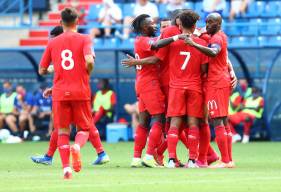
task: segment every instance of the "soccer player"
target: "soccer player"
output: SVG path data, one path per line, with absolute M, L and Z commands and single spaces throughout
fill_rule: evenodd
M 159 65 L 139 65 L 135 67 L 137 71 L 136 84 L 136 92 L 138 99 L 139 103 L 140 119 L 140 123 L 137 128 L 135 136 L 134 157 L 131 164 L 132 167 L 137 167 L 141 166 L 141 155 L 146 143 L 149 125 L 150 117 L 153 123 L 151 129 L 149 133 L 149 138 L 148 145 L 145 157 L 143 159 L 142 164 L 148 167 L 155 167 L 156 164 L 153 158 L 153 155 L 158 144 L 161 138 L 163 125 L 165 106 L 164 100 L 164 96 L 160 88 L 159 77 L 158 79 Z M 135 19 L 132 23 L 132 27 L 135 32 L 139 34 L 135 41 L 135 58 L 140 59 L 151 56 L 155 55 L 155 50 L 168 44 L 174 41 L 179 39 L 179 36 L 172 37 L 155 42 L 156 41 L 155 34 L 156 30 L 156 26 L 153 22 L 152 18 L 149 15 L 143 14 L 135 18 Z
M 213 122 L 215 129 L 217 145 L 218 145 L 221 155 L 221 162 L 214 166 L 214 168 L 229 168 L 234 166 L 232 162 L 232 137 L 230 129 L 227 120 L 229 100 L 231 89 L 231 79 L 229 71 L 228 57 L 227 48 L 227 38 L 225 34 L 221 31 L 221 27 L 222 19 L 220 15 L 216 13 L 212 13 L 207 16 L 206 23 L 206 27 L 207 33 L 211 36 L 209 42 L 209 46 L 204 46 L 199 44 L 195 42 L 190 38 L 186 39 L 186 43 L 191 46 L 195 48 L 206 55 L 210 57 L 209 62 L 208 72 L 207 99 L 207 104 L 209 115 Z M 232 68 L 231 74 L 234 73 Z
M 32 156 L 31 159 L 34 163 L 42 164 L 46 165 L 50 165 L 52 164 L 53 156 L 57 148 L 58 132 L 58 127 L 56 126 L 55 125 L 50 136 L 49 146 L 47 151 L 45 155 L 36 156 Z M 93 165 L 98 165 L 107 163 L 110 161 L 109 157 L 105 152 L 101 143 L 99 135 L 96 129 L 95 128 L 90 130 L 89 136 L 89 140 L 93 146 L 95 148 L 98 155 L 96 159 L 93 163 Z M 62 26 L 56 26 L 51 30 L 50 34 L 51 38 L 57 37 L 59 35 L 63 33 L 63 29 Z M 46 88 L 43 93 L 43 97 L 46 98 L 51 97 L 52 93 L 52 88 Z M 51 70 L 50 71 L 50 66 L 48 69 L 49 73 L 53 73 L 53 69 Z
M 64 177 L 66 179 L 72 179 L 72 170 L 69 164 L 69 157 L 71 152 L 72 160 L 72 166 L 75 172 L 79 172 L 81 169 L 81 161 L 80 148 L 87 142 L 89 135 L 89 131 L 93 126 L 93 119 L 91 114 L 90 93 L 90 88 L 89 84 L 90 76 L 94 66 L 94 54 L 92 51 L 92 43 L 89 36 L 77 33 L 78 15 L 74 9 L 70 8 L 65 8 L 61 13 L 61 21 L 64 31 L 64 33 L 49 41 L 40 63 L 39 74 L 44 75 L 48 73 L 48 68 L 51 62 L 53 63 L 55 75 L 54 76 L 54 84 L 52 92 L 54 119 L 54 125 L 58 127 L 58 147 L 63 167 Z M 70 130 L 69 127 L 70 123 L 75 123 L 78 127 L 77 134 L 75 138 L 75 143 L 70 148 L 69 139 Z

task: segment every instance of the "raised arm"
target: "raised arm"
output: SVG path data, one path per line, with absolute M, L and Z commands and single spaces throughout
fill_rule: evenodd
M 127 54 L 128 59 L 123 59 L 121 62 L 122 65 L 126 67 L 130 67 L 138 65 L 150 65 L 155 64 L 161 60 L 158 57 L 154 56 L 147 57 L 142 59 L 137 59 Z
M 190 38 L 186 38 L 188 39 L 185 39 L 186 44 L 187 44 L 194 47 L 204 54 L 210 57 L 214 57 L 218 55 L 220 53 L 221 49 L 220 45 L 216 44 L 211 44 L 211 47 L 210 48 L 199 44 L 195 42 Z
M 181 35 L 176 35 L 172 37 L 161 39 L 155 42 L 151 45 L 151 49 L 153 50 L 161 48 L 166 46 L 175 41 L 180 40 L 178 39 L 185 40 L 188 36 L 185 34 L 179 34 Z

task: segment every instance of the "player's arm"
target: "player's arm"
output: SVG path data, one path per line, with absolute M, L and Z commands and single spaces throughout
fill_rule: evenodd
M 127 54 L 128 59 L 123 59 L 121 62 L 122 65 L 126 67 L 130 67 L 138 65 L 148 65 L 155 64 L 161 60 L 158 57 L 154 56 L 147 57 L 142 59 L 137 59 Z
M 87 70 L 90 75 L 94 69 L 94 59 L 93 55 L 85 55 L 84 58 L 85 56 L 86 66 Z
M 95 54 L 92 50 L 92 41 L 90 37 L 91 36 L 85 36 L 84 46 L 83 49 L 84 57 L 86 64 L 86 68 L 89 74 L 94 70 L 94 66 Z
M 179 34 L 181 35 L 176 35 L 172 37 L 161 39 L 154 42 L 151 46 L 151 50 L 155 50 L 166 46 L 173 42 L 182 39 L 180 40 L 185 40 L 188 36 L 185 34 Z
M 51 71 L 48 71 L 49 65 L 50 67 L 51 59 L 51 53 L 49 44 L 48 44 L 45 51 L 44 52 L 41 60 L 39 65 L 39 69 L 38 73 L 41 75 L 46 75 Z
M 237 85 L 238 81 L 236 75 L 232 64 L 229 58 L 228 59 L 227 64 L 228 62 L 228 69 L 230 74 L 231 80 L 231 85 L 232 89 L 235 89 Z
M 194 47 L 201 52 L 206 55 L 210 57 L 214 57 L 218 55 L 219 54 L 221 50 L 221 46 L 218 44 L 211 44 L 211 46 L 209 47 L 204 46 L 199 44 L 195 42 L 190 38 L 186 38 L 188 39 L 185 39 L 186 44 L 187 44 Z

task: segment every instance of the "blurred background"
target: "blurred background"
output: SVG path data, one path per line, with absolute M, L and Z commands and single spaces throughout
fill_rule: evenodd
M 234 142 L 241 141 L 247 143 L 246 135 L 251 140 L 281 140 L 281 48 L 281 1 L 277 0 L 260 1 L 250 0 L 233 0 L 229 1 L 221 0 L 159 0 L 153 1 L 139 0 L 0 0 L 0 84 L 0 94 L 0 141 L 5 142 L 19 142 L 23 140 L 31 140 L 35 141 L 47 139 L 52 129 L 51 98 L 45 100 L 42 96 L 42 90 L 52 86 L 52 75 L 41 77 L 38 73 L 38 66 L 41 56 L 50 37 L 49 32 L 60 22 L 60 10 L 66 7 L 75 7 L 79 13 L 79 32 L 90 34 L 92 38 L 96 55 L 96 62 L 95 69 L 91 82 L 93 94 L 93 110 L 102 138 L 110 142 L 132 139 L 134 128 L 138 122 L 138 115 L 136 99 L 134 88 L 135 73 L 134 69 L 123 68 L 120 62 L 128 53 L 133 55 L 133 46 L 135 34 L 131 33 L 129 26 L 133 18 L 140 14 L 145 13 L 151 15 L 156 22 L 168 18 L 173 10 L 186 8 L 195 10 L 202 16 L 197 27 L 204 27 L 204 19 L 208 13 L 217 12 L 223 16 L 223 31 L 228 35 L 229 57 L 234 66 L 239 81 L 239 85 L 231 100 L 232 114 L 231 122 L 235 128 L 233 131 L 236 136 Z M 251 115 L 245 120 L 239 120 L 240 112 L 247 112 Z M 99 110 L 101 106 L 110 106 L 106 113 Z M 15 137 L 9 140 L 7 130 Z M 102 99 L 97 99 L 101 94 L 97 91 L 102 91 Z M 257 112 L 254 116 L 249 109 Z M 255 98 L 260 102 L 254 103 Z

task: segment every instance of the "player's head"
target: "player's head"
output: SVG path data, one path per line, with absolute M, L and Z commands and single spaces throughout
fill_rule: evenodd
M 189 30 L 192 34 L 196 28 L 196 23 L 200 18 L 200 16 L 195 12 L 191 10 L 185 10 L 185 11 L 181 13 L 179 18 L 180 20 L 180 28 L 187 30 Z
M 142 14 L 138 16 L 133 20 L 132 25 L 133 31 L 140 34 L 148 36 L 155 36 L 156 31 L 157 29 L 156 25 L 153 20 L 149 15 L 145 14 Z
M 252 90 L 252 96 L 255 98 L 259 97 L 261 94 L 261 89 L 258 87 L 253 87 Z
M 246 91 L 248 87 L 248 83 L 247 79 L 243 78 L 239 79 L 239 85 L 242 91 L 245 92 Z
M 67 28 L 73 28 L 77 26 L 78 22 L 78 15 L 77 11 L 73 8 L 65 8 L 61 13 L 61 22 L 64 28 L 66 27 Z
M 11 93 L 13 89 L 12 86 L 11 82 L 7 81 L 6 80 L 3 84 L 3 89 L 4 93 L 8 94 Z
M 109 90 L 110 88 L 109 80 L 105 78 L 101 79 L 99 79 L 97 86 L 99 90 Z
M 207 16 L 206 21 L 206 29 L 208 34 L 213 35 L 219 31 L 221 29 L 222 19 L 221 15 L 217 13 L 211 13 Z
M 50 37 L 53 38 L 63 33 L 63 27 L 61 26 L 57 26 L 53 28 L 50 32 Z
M 179 18 L 180 14 L 186 9 L 178 9 L 174 10 L 173 12 L 171 12 L 170 16 L 171 20 L 171 24 L 177 26 L 179 26 L 180 23 Z
M 167 18 L 165 18 L 161 20 L 160 23 L 160 33 L 162 33 L 165 28 L 170 26 L 171 24 L 171 20 Z

